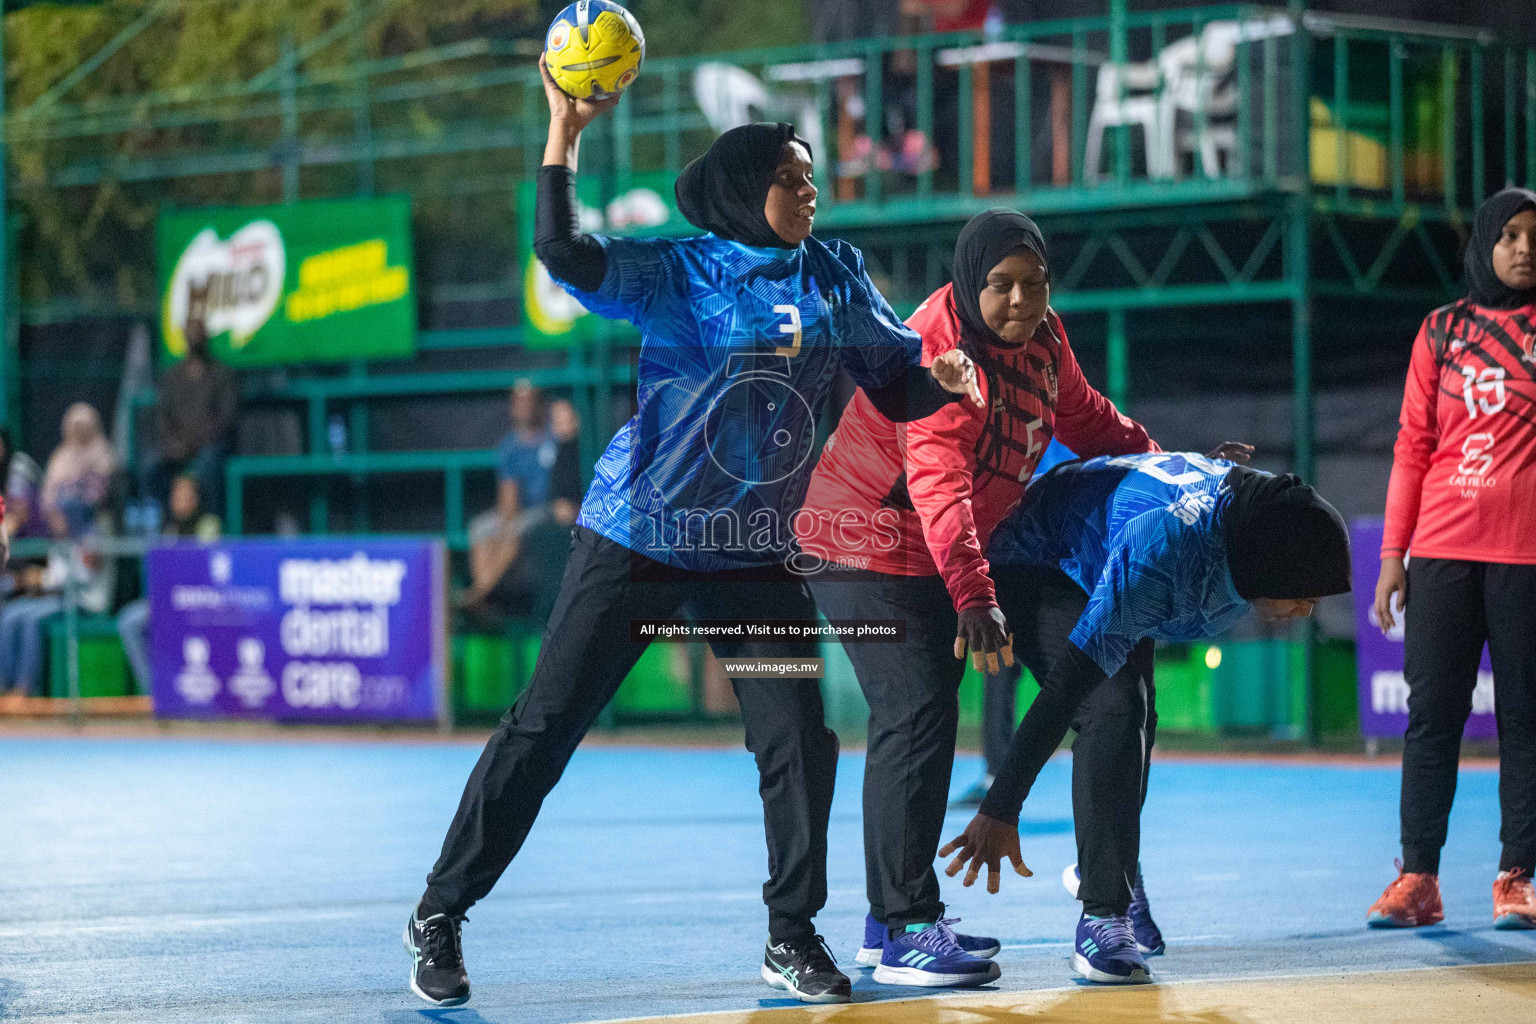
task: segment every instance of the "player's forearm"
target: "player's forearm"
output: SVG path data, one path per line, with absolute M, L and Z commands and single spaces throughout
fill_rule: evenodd
M 562 119 L 552 118 L 549 126 L 543 160 L 543 166 L 559 166 L 568 167 L 573 173 L 577 170 L 580 139 L 582 128 Z
M 943 436 L 923 428 L 910 428 L 908 439 L 908 485 L 910 498 L 922 524 L 923 537 L 929 553 L 941 575 L 957 611 L 970 607 L 996 606 L 996 590 L 990 576 L 990 567 L 981 548 L 970 492 L 977 468 L 966 454 L 974 450 L 975 439 L 969 431 Z
M 1084 698 L 1105 676 L 1095 662 L 1074 645 L 1068 645 L 1067 651 L 1052 668 L 1014 737 L 1003 768 L 995 779 L 980 809 L 987 817 L 1016 824 L 1023 803 L 1039 773 L 1066 735 L 1076 711 Z
M 534 249 L 536 255 L 553 277 L 568 282 L 581 290 L 591 292 L 600 288 L 606 274 L 606 259 L 602 245 L 596 238 L 580 233 L 576 206 L 574 171 L 564 164 L 547 164 L 539 170 L 536 207 Z
M 1426 471 L 1418 465 L 1395 463 L 1389 481 L 1381 553 L 1383 557 L 1392 556 L 1401 557 L 1407 553 L 1416 525 Z

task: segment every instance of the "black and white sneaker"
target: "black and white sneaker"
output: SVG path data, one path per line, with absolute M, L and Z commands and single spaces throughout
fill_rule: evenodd
M 418 910 L 414 910 L 403 934 L 404 945 L 413 958 L 410 987 L 417 996 L 436 1006 L 444 1007 L 462 1005 L 470 997 L 470 985 L 463 959 L 461 943 L 461 925 L 465 918 L 438 914 L 420 920 Z
M 787 991 L 800 1001 L 808 1003 L 843 1003 L 851 1001 L 851 981 L 835 967 L 835 960 L 821 935 L 816 935 L 813 939 L 801 941 L 790 940 L 776 945 L 770 942 L 766 948 L 761 973 L 763 980 L 772 987 Z

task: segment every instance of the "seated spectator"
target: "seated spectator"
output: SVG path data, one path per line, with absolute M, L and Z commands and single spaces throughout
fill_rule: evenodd
M 58 539 L 79 539 L 92 529 L 98 508 L 106 497 L 114 471 L 112 451 L 104 433 L 99 413 L 87 403 L 76 402 L 67 409 L 62 422 L 62 440 L 49 459 L 39 500 L 41 513 L 48 536 Z
M 144 452 L 140 467 L 141 496 L 163 507 L 173 478 L 188 473 L 195 476 L 208 509 L 218 514 L 222 506 L 222 472 L 238 407 L 234 373 L 210 355 L 201 301 L 191 302 L 185 331 L 187 356 L 171 368 L 161 379 L 154 414 L 154 441 Z
M 530 614 L 536 586 L 529 566 L 520 563 L 525 533 L 550 519 L 551 478 L 558 456 L 559 444 L 549 428 L 539 391 L 526 380 L 518 382 L 509 393 L 512 428 L 497 446 L 497 495 L 495 507 L 474 518 L 468 525 L 471 585 L 458 599 L 473 627 L 497 629 L 507 617 Z
M 210 542 L 218 539 L 222 528 L 218 517 L 202 510 L 196 477 L 184 475 L 174 479 L 170 492 L 169 515 L 161 535 L 168 539 Z M 138 693 L 150 692 L 150 673 L 147 640 L 149 620 L 149 602 L 146 596 L 123 606 L 117 617 L 117 627 L 129 665 L 137 684 Z
M 76 542 L 54 546 L 45 567 L 20 574 L 18 594 L 0 608 L 0 688 L 26 695 L 36 694 L 42 680 L 46 620 L 63 609 L 65 587 L 73 585 L 81 610 L 104 613 L 110 604 L 114 581 L 112 563 L 89 550 L 83 542 L 98 530 L 98 514 L 110 486 L 113 470 L 112 457 L 95 408 L 78 402 L 65 411 L 61 442 L 49 460 L 40 498 L 41 513 L 53 540 Z
M 579 436 L 580 428 L 579 416 L 571 402 L 565 399 L 558 399 L 550 404 L 550 427 L 557 444 L 556 454 L 551 473 L 550 493 L 552 514 L 557 521 L 565 525 L 574 525 L 585 491 L 581 461 Z
M 42 470 L 33 459 L 13 446 L 9 431 L 0 428 L 0 479 L 3 483 L 6 503 L 4 520 L 11 538 L 46 536 L 46 529 L 38 509 L 39 494 L 42 482 Z
M 512 428 L 499 443 L 497 467 L 498 483 L 513 479 L 518 484 L 520 509 L 540 509 L 550 500 L 550 476 L 557 456 L 557 443 L 547 424 L 541 394 L 532 384 L 525 380 L 519 382 L 512 388 L 510 396 L 510 414 Z
M 530 613 L 535 585 L 519 564 L 524 535 L 532 528 L 548 520 L 550 511 L 544 505 L 530 510 L 522 506 L 518 481 L 509 477 L 499 483 L 495 507 L 475 517 L 468 526 L 471 584 L 459 601 L 474 625 L 495 628 L 508 617 Z

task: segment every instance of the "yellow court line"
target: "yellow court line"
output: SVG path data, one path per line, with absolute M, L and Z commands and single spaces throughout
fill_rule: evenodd
M 1453 967 L 1244 980 L 1116 987 L 1103 986 L 876 1001 L 830 1006 L 807 1006 L 624 1019 L 624 1024 L 967 1024 L 998 1022 L 1025 1024 L 1400 1024 L 1423 1021 L 1427 1024 L 1501 1024 L 1536 1020 L 1536 963 Z

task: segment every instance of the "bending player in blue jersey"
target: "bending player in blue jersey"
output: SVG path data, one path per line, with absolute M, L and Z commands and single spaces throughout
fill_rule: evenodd
M 841 367 L 897 420 L 925 415 L 965 394 L 980 403 L 973 366 L 962 354 L 923 369 L 920 338 L 900 321 L 870 281 L 856 248 L 811 239 L 816 196 L 809 150 L 788 125 L 749 125 L 726 132 L 675 184 L 679 210 L 706 234 L 693 238 L 632 240 L 583 235 L 577 228 L 574 176 L 581 130 L 614 102 L 578 101 L 561 92 L 543 72 L 552 119 L 539 183 L 535 251 L 553 277 L 593 312 L 632 321 L 641 329 L 637 413 L 614 437 L 598 464 L 573 533 L 572 552 L 529 685 L 490 740 L 473 773 L 404 939 L 413 958 L 412 989 L 435 1005 L 457 1005 L 470 995 L 460 942 L 460 922 L 511 862 L 578 743 L 648 645 L 631 630 L 633 620 L 672 618 L 684 610 L 702 620 L 815 620 L 815 607 L 791 566 L 796 550 L 790 518 L 805 498 L 817 419 Z M 769 938 L 761 978 L 807 1002 L 845 1002 L 851 989 L 811 922 L 826 900 L 826 835 L 836 767 L 837 739 L 827 728 L 815 679 L 740 678 L 733 680 L 750 749 L 757 759 L 769 854 Z M 721 658 L 816 656 L 816 644 L 729 639 L 711 643 Z
M 1040 769 L 1073 727 L 1073 799 L 1082 908 L 1072 963 L 1079 974 L 1098 983 L 1151 981 L 1146 955 L 1162 951 L 1162 939 L 1150 915 L 1139 871 L 1140 817 L 1156 720 L 1153 699 L 1152 640 L 1189 641 L 1215 636 L 1252 610 L 1271 622 L 1308 616 L 1319 599 L 1351 588 L 1347 528 L 1336 510 L 1295 476 L 1277 476 L 1194 454 L 1155 453 L 1063 463 L 1036 482 L 994 535 L 988 550 L 1000 606 L 1014 630 L 1014 651 L 1042 684 L 1012 741 L 1004 766 L 967 829 L 942 849 L 951 877 L 969 864 L 964 884 L 970 886 L 985 865 L 989 891 L 998 892 L 1003 857 L 1024 875 L 1017 826 L 1020 809 Z

